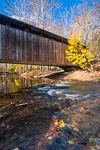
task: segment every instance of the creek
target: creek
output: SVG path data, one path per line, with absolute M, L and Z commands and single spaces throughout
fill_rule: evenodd
M 16 76 L 10 76 L 2 75 L 0 78 L 0 150 L 99 150 L 100 148 L 100 82 L 89 82 L 67 81 L 62 81 L 58 82 L 58 79 L 38 79 L 40 78 L 27 79 Z

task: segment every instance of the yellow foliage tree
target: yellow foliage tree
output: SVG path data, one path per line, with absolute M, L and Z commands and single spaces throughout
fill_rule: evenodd
M 85 49 L 82 43 L 82 39 L 77 36 L 73 34 L 72 36 L 71 34 L 71 39 L 67 41 L 69 42 L 68 50 L 66 50 L 66 59 L 69 59 L 67 60 L 72 62 L 72 64 L 76 65 L 76 64 L 80 66 L 80 67 L 84 69 L 88 67 L 91 63 L 92 62 L 94 61 L 94 57 L 91 53 L 88 47 L 85 47 Z

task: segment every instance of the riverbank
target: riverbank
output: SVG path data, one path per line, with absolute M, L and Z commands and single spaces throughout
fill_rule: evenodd
M 28 78 L 26 77 L 40 78 L 49 78 L 49 77 L 54 75 L 55 77 L 57 73 L 58 74 L 65 72 L 62 70 L 57 71 L 53 71 L 49 70 L 51 71 L 47 70 L 49 71 L 45 70 L 47 71 L 43 70 L 44 71 L 36 70 L 32 70 L 34 71 L 22 73 L 20 76 L 23 77 Z
M 65 77 L 64 76 L 64 80 L 72 80 L 85 81 L 100 81 L 100 71 L 89 72 L 87 71 L 79 70 L 81 71 L 76 71 L 69 74 Z
M 32 77 L 35 78 L 33 77 L 42 78 L 54 78 L 52 77 L 56 78 L 59 77 L 61 81 L 62 80 L 71 80 L 86 81 L 100 81 L 100 71 L 89 72 L 87 71 L 80 70 L 72 72 L 68 72 L 68 74 L 66 71 L 66 74 L 63 70 L 57 71 L 45 71 L 33 70 L 33 71 L 26 73 L 21 74 L 21 77 L 28 78 Z

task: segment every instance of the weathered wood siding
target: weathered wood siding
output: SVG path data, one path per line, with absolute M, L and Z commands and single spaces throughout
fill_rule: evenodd
M 8 62 L 21 63 L 32 64 L 51 65 L 61 66 L 71 64 L 66 60 L 65 55 L 65 51 L 68 47 L 68 40 L 64 38 L 51 33 L 35 27 L 24 23 L 6 16 L 2 15 L 0 15 L 0 61 Z

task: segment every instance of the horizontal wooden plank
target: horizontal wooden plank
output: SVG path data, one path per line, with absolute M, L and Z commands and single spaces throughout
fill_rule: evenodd
M 9 63 L 22 64 L 31 64 L 29 65 L 33 64 L 31 65 L 37 65 L 50 66 L 59 66 L 57 67 L 66 66 L 75 66 L 77 65 L 73 65 L 69 62 L 67 62 L 67 64 L 51 63 L 43 62 L 42 63 L 40 62 L 26 61 L 12 60 L 8 59 L 10 60 L 6 59 L 0 59 L 0 63 Z

